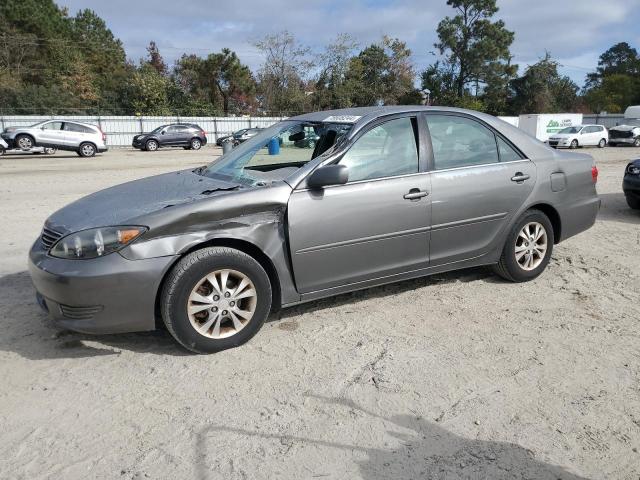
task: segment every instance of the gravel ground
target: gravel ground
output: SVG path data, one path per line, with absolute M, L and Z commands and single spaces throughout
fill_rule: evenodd
M 640 467 L 640 213 L 628 210 L 620 187 L 625 162 L 640 152 L 630 148 L 591 149 L 600 169 L 599 191 L 604 204 L 595 227 L 557 246 L 547 272 L 531 283 L 517 285 L 501 282 L 486 269 L 468 270 L 400 283 L 295 307 L 274 315 L 252 342 L 240 348 L 210 356 L 194 356 L 181 349 L 165 331 L 97 337 L 57 331 L 39 310 L 26 268 L 27 251 L 49 213 L 79 197 L 110 185 L 166 171 L 201 165 L 220 152 L 210 147 L 196 153 L 178 150 L 147 153 L 116 149 L 89 161 L 64 153 L 43 157 L 6 156 L 0 159 L 0 315 L 2 330 L 0 337 L 0 479 L 125 478 L 224 479 L 322 478 L 331 479 L 450 478 L 639 479 Z

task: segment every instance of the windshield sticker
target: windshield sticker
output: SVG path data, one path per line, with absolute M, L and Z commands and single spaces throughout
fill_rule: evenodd
M 363 116 L 349 115 L 333 115 L 335 116 L 330 116 L 324 119 L 323 122 L 349 123 L 354 123 L 359 120 Z

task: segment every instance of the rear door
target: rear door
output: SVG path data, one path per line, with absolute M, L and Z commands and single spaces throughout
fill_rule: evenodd
M 495 242 L 531 192 L 536 180 L 536 166 L 504 138 L 473 117 L 456 114 L 428 113 L 426 117 L 433 150 L 433 159 L 431 181 L 432 226 L 430 248 L 430 261 L 432 266 L 458 262 L 481 256 L 496 246 Z
M 90 136 L 89 132 L 91 131 L 88 127 L 72 122 L 65 122 L 63 127 L 65 134 L 65 145 L 72 147 L 78 147 L 82 142 L 90 140 Z
M 355 141 L 339 162 L 349 168 L 349 180 L 347 184 L 330 186 L 320 190 L 298 189 L 291 195 L 288 207 L 288 222 L 290 246 L 296 284 L 299 292 L 305 293 L 355 284 L 382 277 L 395 275 L 426 267 L 429 259 L 430 191 L 429 174 L 424 171 L 419 160 L 418 136 L 417 117 L 403 116 L 372 126 Z

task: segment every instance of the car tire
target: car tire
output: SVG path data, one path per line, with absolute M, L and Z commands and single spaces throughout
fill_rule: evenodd
M 606 139 L 603 138 L 599 141 L 598 146 L 599 148 L 603 148 L 605 147 L 607 143 Z
M 198 138 L 192 138 L 190 142 L 190 149 L 193 150 L 199 150 L 202 146 L 202 141 Z
M 513 282 L 523 282 L 532 280 L 539 276 L 545 269 L 551 258 L 555 238 L 552 224 L 548 218 L 543 212 L 536 209 L 532 209 L 525 212 L 514 225 L 507 236 L 499 262 L 494 267 L 495 273 L 507 280 Z M 531 234 L 526 239 L 527 232 L 534 235 L 539 226 L 542 230 L 542 235 L 536 240 L 532 241 Z M 541 247 L 544 243 L 544 253 L 540 254 Z M 530 255 L 531 261 L 530 265 L 527 259 Z
M 239 346 L 251 339 L 261 328 L 270 312 L 272 300 L 272 289 L 269 277 L 261 265 L 252 257 L 245 253 L 235 249 L 224 247 L 209 247 L 191 253 L 180 260 L 170 272 L 164 283 L 161 294 L 161 312 L 164 323 L 171 334 L 182 346 L 195 353 L 212 353 Z M 216 286 L 209 279 L 214 278 Z M 244 315 L 236 314 L 240 310 Z M 193 312 L 187 311 L 191 307 Z M 231 317 L 232 312 L 236 319 Z
M 15 137 L 15 146 L 22 150 L 29 150 L 35 146 L 35 141 L 30 135 L 22 134 Z
M 145 144 L 145 150 L 148 151 L 157 151 L 159 147 L 159 146 L 158 142 L 155 140 L 148 140 Z
M 626 198 L 627 203 L 630 208 L 636 210 L 640 210 L 640 199 L 631 197 L 629 196 L 624 197 Z
M 52 155 L 56 153 L 57 152 L 57 148 L 55 147 L 47 147 L 45 148 L 44 149 L 44 153 L 47 155 Z
M 2 156 L 6 154 L 6 149 L 4 147 L 0 147 L 0 156 Z
M 578 148 L 579 145 L 577 140 L 574 139 L 571 143 L 570 145 L 570 149 L 574 149 Z
M 640 147 L 640 138 L 636 138 L 633 144 L 634 147 Z
M 188 146 L 181 147 L 185 150 L 190 150 L 190 147 L 189 146 Z
M 78 152 L 79 155 L 84 158 L 87 158 L 95 156 L 96 152 L 96 147 L 94 144 L 87 142 L 80 144 Z

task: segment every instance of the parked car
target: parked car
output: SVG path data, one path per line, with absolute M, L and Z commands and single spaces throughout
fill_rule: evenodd
M 548 142 L 551 147 L 558 148 L 564 147 L 573 149 L 586 146 L 597 146 L 604 149 L 609 140 L 609 134 L 606 128 L 600 125 L 580 125 L 578 126 L 566 127 L 550 137 Z
M 259 128 L 250 128 L 245 130 L 241 130 L 233 134 L 234 144 L 236 146 L 252 138 L 264 130 L 263 128 Z
M 133 138 L 132 147 L 148 151 L 155 151 L 162 147 L 182 147 L 186 149 L 198 150 L 207 143 L 207 139 L 206 134 L 202 128 L 196 124 L 187 124 L 178 123 L 160 126 L 149 133 L 138 134 Z
M 6 141 L 10 148 L 18 148 L 22 150 L 30 150 L 35 147 L 52 148 L 63 150 L 74 151 L 82 157 L 91 157 L 98 153 L 107 151 L 106 136 L 97 126 L 75 121 L 49 120 L 26 127 L 7 127 L 0 136 Z
M 619 126 L 613 127 L 609 130 L 610 140 L 609 142 L 610 146 L 627 145 L 638 147 L 640 147 L 640 126 L 626 125 Z
M 306 114 L 277 123 L 206 166 L 159 175 L 108 188 L 72 203 L 51 215 L 29 253 L 29 267 L 39 302 L 61 327 L 87 333 L 129 332 L 155 329 L 158 314 L 177 341 L 194 352 L 213 352 L 241 345 L 257 333 L 271 310 L 378 285 L 456 269 L 492 265 L 499 276 L 516 283 L 534 279 L 545 270 L 556 244 L 593 226 L 600 204 L 596 191 L 597 171 L 592 156 L 557 152 L 518 129 L 487 114 L 452 108 L 399 106 L 359 108 Z M 302 140 L 309 128 L 320 136 L 315 150 L 296 148 L 291 141 Z M 278 151 L 263 149 L 276 138 L 287 140 Z
M 629 207 L 633 209 L 640 209 L 640 158 L 629 163 L 625 169 L 625 172 L 623 180 L 623 190 Z
M 315 133 L 313 129 L 309 129 L 305 132 L 305 136 L 303 139 L 295 141 L 294 145 L 299 148 L 307 148 L 314 149 L 320 137 Z
M 4 155 L 5 154 L 7 149 L 9 148 L 7 143 L 1 138 L 0 139 L 0 155 Z
M 231 134 L 222 136 L 216 139 L 216 145 L 220 147 L 224 142 L 229 141 L 233 141 L 235 136 L 239 136 L 238 137 L 245 133 L 248 129 L 241 129 Z

